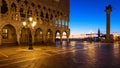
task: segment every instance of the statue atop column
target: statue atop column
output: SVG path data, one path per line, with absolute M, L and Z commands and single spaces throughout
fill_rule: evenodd
M 109 4 L 110 5 L 106 6 L 106 10 L 108 10 L 108 9 L 112 11 L 112 6 Z

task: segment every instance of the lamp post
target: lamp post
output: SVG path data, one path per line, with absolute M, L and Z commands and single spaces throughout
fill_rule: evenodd
M 93 37 L 93 31 L 92 30 L 89 32 L 90 36 L 90 40 L 92 43 Z
M 28 29 L 28 28 L 32 28 L 33 29 L 36 24 L 36 22 L 35 20 L 34 22 L 32 17 L 29 17 L 29 20 L 25 21 L 22 23 L 24 27 Z M 29 48 L 27 49 L 32 50 L 33 49 L 32 44 L 32 39 L 31 34 L 28 34 L 27 38 L 28 36 L 28 42 Z

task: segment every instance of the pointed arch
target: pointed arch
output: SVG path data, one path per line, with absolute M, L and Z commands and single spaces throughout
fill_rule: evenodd
M 46 35 L 47 44 L 48 43 L 52 43 L 53 39 L 53 33 L 51 29 L 48 29 Z
M 28 7 L 27 13 L 27 17 L 33 16 L 32 15 L 32 8 L 30 7 Z
M 39 5 L 38 3 L 38 9 L 42 8 L 41 7 L 40 3 Z
M 35 44 L 42 44 L 43 42 L 43 30 L 41 28 L 37 28 L 39 29 L 36 29 L 35 34 Z
M 20 15 L 23 19 L 24 18 L 26 17 L 25 10 L 26 12 L 25 8 L 26 8 L 25 4 L 21 3 L 20 4 L 20 8 L 19 9 Z
M 11 5 L 11 10 L 12 12 L 16 12 L 17 11 L 17 7 L 15 3 L 13 2 Z
M 61 34 L 62 34 L 60 30 L 56 30 L 55 35 L 55 42 L 56 46 L 59 45 L 60 45 L 61 40 L 60 42 L 61 37 L 60 39 Z
M 29 44 L 31 42 L 33 41 L 29 41 L 32 39 L 32 34 L 30 28 L 22 28 L 21 32 L 20 43 L 23 44 Z
M 44 14 L 42 10 L 40 13 L 40 18 L 43 22 L 44 18 Z
M 67 33 L 68 32 L 64 31 L 62 33 L 62 37 L 65 41 L 67 38 Z
M 5 14 L 8 10 L 8 8 L 6 0 L 2 0 L 1 12 L 3 14 Z
M 33 7 L 36 5 L 32 2 L 31 5 Z
M 24 2 L 26 6 L 30 3 L 26 0 Z
M 62 34 L 60 30 L 57 30 L 55 33 L 55 37 L 56 39 L 60 39 L 60 35 Z
M 18 16 L 17 9 L 17 5 L 13 2 L 11 5 L 10 11 L 11 9 L 11 15 L 13 20 L 18 20 Z
M 35 9 L 35 15 L 38 16 L 38 9 Z
M 14 27 L 15 26 L 10 25 L 12 24 L 9 24 L 5 25 L 2 29 L 2 43 L 4 44 L 8 43 L 12 43 L 16 44 L 17 42 L 17 38 L 16 31 Z

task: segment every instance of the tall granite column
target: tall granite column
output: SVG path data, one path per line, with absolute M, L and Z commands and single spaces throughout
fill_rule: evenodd
M 111 42 L 110 31 L 110 13 L 112 10 L 112 9 L 111 5 L 107 5 L 109 6 L 106 6 L 105 13 L 106 11 L 106 40 L 107 42 Z

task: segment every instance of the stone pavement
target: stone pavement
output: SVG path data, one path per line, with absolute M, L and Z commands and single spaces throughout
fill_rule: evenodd
M 71 41 L 70 45 L 54 46 L 36 46 L 32 47 L 35 49 L 31 50 L 28 50 L 28 46 L 21 46 L 1 47 L 0 50 L 0 68 L 120 68 L 120 44 L 118 42 L 114 43 L 109 43 L 111 44 L 105 43 L 99 43 L 79 42 L 74 42 L 76 41 L 72 42 Z

